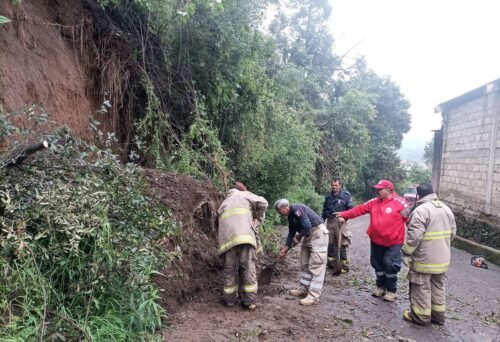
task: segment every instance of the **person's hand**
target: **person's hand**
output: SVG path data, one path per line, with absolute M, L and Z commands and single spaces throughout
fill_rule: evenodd
M 287 253 L 288 253 L 289 247 L 285 245 L 284 247 L 283 245 L 279 253 L 280 257 L 286 257 Z
M 297 236 L 293 238 L 293 244 L 294 246 L 300 243 L 302 236 Z
M 404 255 L 403 258 L 403 265 L 402 269 L 400 273 L 400 277 L 403 279 L 407 278 L 410 270 L 411 262 L 411 256 L 409 255 Z
M 403 258 L 403 265 L 407 268 L 409 269 L 410 268 L 411 260 L 411 256 L 409 255 L 404 255 Z
M 339 223 L 343 224 L 344 223 L 346 222 L 345 218 L 341 217 L 342 216 L 337 216 Z

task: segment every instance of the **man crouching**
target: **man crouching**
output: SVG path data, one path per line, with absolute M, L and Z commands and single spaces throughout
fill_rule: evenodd
M 328 231 L 321 217 L 310 208 L 303 204 L 290 204 L 288 200 L 284 199 L 280 199 L 275 204 L 275 208 L 279 214 L 288 217 L 289 227 L 289 232 L 286 244 L 280 249 L 280 256 L 285 257 L 293 244 L 298 244 L 303 239 L 300 260 L 302 273 L 300 280 L 300 286 L 298 290 L 290 290 L 289 294 L 293 296 L 301 298 L 300 304 L 305 306 L 319 304 L 326 270 L 328 243 Z

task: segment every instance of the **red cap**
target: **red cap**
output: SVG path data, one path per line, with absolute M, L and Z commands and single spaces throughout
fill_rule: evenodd
M 394 190 L 394 186 L 393 183 L 387 180 L 381 180 L 373 187 L 376 189 L 382 189 L 387 188 L 391 190 Z

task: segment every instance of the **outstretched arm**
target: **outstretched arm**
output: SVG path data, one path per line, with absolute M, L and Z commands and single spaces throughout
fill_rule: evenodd
M 368 201 L 349 210 L 345 211 L 339 213 L 339 217 L 346 219 L 351 219 L 369 213 L 371 209 L 371 205 L 370 201 Z

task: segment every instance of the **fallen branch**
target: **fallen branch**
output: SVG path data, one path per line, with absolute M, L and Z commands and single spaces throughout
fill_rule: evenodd
M 13 167 L 19 165 L 29 156 L 41 150 L 45 149 L 49 147 L 49 143 L 46 141 L 42 141 L 42 142 L 30 145 L 24 146 L 21 148 L 14 151 L 7 159 L 5 166 L 7 168 Z

